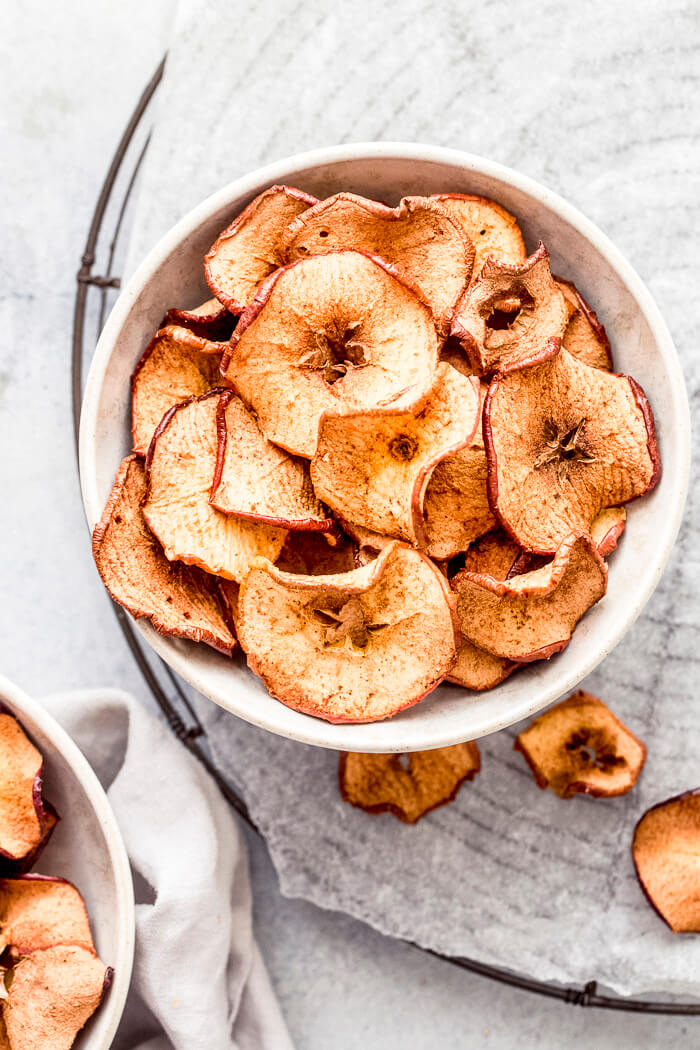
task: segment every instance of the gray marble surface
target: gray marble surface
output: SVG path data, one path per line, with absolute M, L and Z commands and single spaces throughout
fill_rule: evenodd
M 98 684 L 126 686 L 146 701 L 146 690 L 129 656 L 89 558 L 72 445 L 69 367 L 74 278 L 94 200 L 115 142 L 170 33 L 173 11 L 167 0 L 111 5 L 70 0 L 59 7 L 39 0 L 16 11 L 1 45 L 7 84 L 5 147 L 0 157 L 5 198 L 0 314 L 5 345 L 0 371 L 0 439 L 4 448 L 0 524 L 4 602 L 0 606 L 0 667 L 32 693 Z M 646 279 L 659 302 L 683 354 L 695 404 L 698 384 L 696 355 L 698 160 L 697 108 L 690 102 L 697 73 L 697 9 L 691 5 L 638 4 L 633 18 L 621 8 L 595 6 L 593 15 L 561 5 L 539 5 L 534 19 L 541 36 L 518 53 L 506 53 L 495 76 L 479 65 L 480 42 L 502 32 L 505 7 L 498 3 L 479 5 L 468 28 L 450 33 L 445 60 L 464 61 L 464 96 L 452 100 L 435 95 L 445 114 L 443 140 L 516 164 L 568 195 L 609 232 Z M 280 896 L 275 875 L 262 843 L 250 838 L 258 935 L 298 1047 L 343 1046 L 468 1047 L 582 1047 L 697 1046 L 700 1021 L 578 1011 L 483 981 L 381 936 L 355 920 Z M 667 576 L 670 585 L 639 626 L 651 643 L 653 690 L 686 690 L 690 710 L 696 676 L 697 614 L 692 614 L 698 568 L 693 523 L 697 507 L 691 500 L 684 534 Z M 225 17 L 238 19 L 241 32 L 256 32 L 282 45 L 286 20 L 309 17 L 306 8 L 289 4 L 278 11 L 227 7 Z M 414 85 L 407 74 L 391 128 L 360 127 L 350 137 L 421 137 L 407 122 Z M 469 89 L 490 77 L 498 106 L 488 116 L 469 108 Z M 318 143 L 328 140 L 322 110 L 307 103 L 297 110 Z M 290 151 L 282 121 L 261 160 Z M 231 138 L 232 176 L 246 162 L 246 146 Z M 663 648 L 653 645 L 655 622 L 668 625 Z M 203 194 L 193 185 L 193 198 L 171 202 L 177 215 Z M 354 40 L 342 50 L 350 72 Z M 278 54 L 286 69 L 297 56 Z M 327 36 L 329 55 L 341 43 Z M 210 188 L 219 184 L 222 172 L 214 171 Z M 275 85 L 260 81 L 261 96 Z

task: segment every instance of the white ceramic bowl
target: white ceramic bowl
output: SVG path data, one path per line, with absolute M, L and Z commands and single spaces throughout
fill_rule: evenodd
M 97 952 L 104 963 L 114 968 L 113 980 L 98 1010 L 74 1042 L 75 1050 L 106 1050 L 110 1047 L 123 1012 L 131 976 L 134 948 L 134 895 L 129 862 L 117 823 L 104 791 L 86 759 L 60 725 L 37 703 L 7 679 L 0 675 L 0 702 L 14 714 L 44 757 L 43 781 L 45 797 L 54 805 L 61 818 L 50 840 L 33 870 L 66 878 L 78 888 L 85 900 Z
M 686 496 L 690 453 L 689 411 L 682 372 L 667 327 L 642 281 L 602 232 L 562 198 L 516 172 L 479 157 L 447 149 L 419 145 L 380 143 L 343 146 L 302 154 L 258 170 L 226 186 L 189 213 L 154 248 L 124 289 L 107 322 L 94 356 L 84 398 L 80 439 L 80 462 L 83 497 L 90 528 L 99 519 L 120 460 L 129 450 L 129 375 L 168 306 L 191 307 L 209 296 L 203 276 L 202 257 L 217 235 L 254 196 L 273 183 L 287 183 L 322 197 L 344 189 L 394 204 L 404 195 L 459 191 L 492 197 L 518 216 L 529 251 L 542 239 L 550 250 L 553 272 L 573 280 L 604 322 L 611 340 L 617 369 L 633 375 L 646 390 L 655 413 L 663 467 L 662 481 L 651 495 L 630 505 L 626 533 L 612 562 L 607 596 L 582 620 L 568 648 L 550 662 L 530 666 L 488 693 L 476 694 L 445 684 L 420 704 L 386 722 L 363 725 L 333 725 L 293 711 L 271 698 L 255 676 L 204 646 L 159 636 L 147 622 L 138 627 L 153 648 L 181 675 L 204 694 L 239 717 L 284 736 L 332 748 L 383 752 L 431 748 L 480 737 L 532 714 L 569 691 L 611 651 L 636 619 L 659 581 L 677 533 Z

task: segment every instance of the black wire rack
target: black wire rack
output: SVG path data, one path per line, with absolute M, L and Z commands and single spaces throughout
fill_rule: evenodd
M 84 375 L 107 314 L 120 289 L 119 265 L 124 246 L 123 234 L 134 190 L 150 140 L 150 132 L 144 119 L 162 78 L 166 61 L 164 57 L 143 92 L 124 131 L 107 173 L 98 197 L 77 276 L 72 349 L 72 399 L 74 431 L 77 450 Z M 203 765 L 215 780 L 227 802 L 254 831 L 259 832 L 244 800 L 217 768 L 208 750 L 205 731 L 177 675 L 161 660 L 141 644 L 130 617 L 115 603 L 114 611 L 129 648 L 153 696 L 174 734 Z M 590 981 L 583 987 L 567 987 L 543 981 L 467 958 L 449 956 L 406 942 L 452 965 L 506 985 L 573 1005 L 639 1013 L 700 1016 L 700 1003 L 623 998 L 599 993 L 597 981 Z

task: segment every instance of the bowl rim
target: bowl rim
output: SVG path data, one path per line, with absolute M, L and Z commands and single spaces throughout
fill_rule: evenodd
M 219 210 L 235 199 L 253 196 L 267 186 L 285 182 L 292 172 L 350 161 L 375 160 L 417 161 L 447 165 L 506 183 L 560 216 L 599 252 L 626 285 L 649 326 L 663 360 L 676 410 L 675 427 L 680 439 L 673 464 L 674 490 L 677 495 L 666 522 L 664 541 L 654 562 L 645 565 L 646 584 L 637 603 L 618 619 L 610 642 L 583 661 L 555 686 L 541 689 L 535 699 L 511 702 L 506 717 L 472 717 L 468 731 L 470 740 L 489 734 L 534 714 L 571 690 L 603 660 L 621 640 L 643 610 L 658 583 L 669 558 L 681 524 L 688 491 L 691 451 L 690 414 L 684 376 L 669 330 L 655 302 L 639 275 L 607 236 L 575 206 L 534 179 L 488 158 L 451 148 L 417 143 L 387 142 L 363 142 L 318 148 L 287 157 L 256 169 L 228 183 L 195 206 L 162 236 L 131 276 L 112 309 L 93 355 L 85 388 L 80 419 L 79 452 L 80 476 L 84 507 L 90 530 L 99 519 L 103 509 L 97 488 L 96 439 L 100 395 L 114 345 L 134 303 L 151 278 L 181 242 Z M 378 723 L 332 723 L 300 714 L 298 728 L 278 725 L 275 718 L 262 715 L 249 701 L 241 703 L 235 693 L 214 697 L 203 684 L 200 674 L 191 668 L 188 655 L 156 632 L 148 621 L 136 620 L 134 625 L 159 656 L 196 689 L 227 710 L 254 725 L 297 741 L 333 749 L 384 752 L 435 748 L 461 742 L 465 737 L 438 718 L 418 745 L 410 729 L 403 735 L 400 718 Z M 389 724 L 396 729 L 391 741 L 373 739 L 372 726 Z M 664 462 L 666 473 L 672 467 Z
M 86 758 L 67 732 L 45 708 L 4 675 L 0 674 L 0 700 L 6 700 L 21 721 L 25 714 L 52 743 L 68 764 L 82 787 L 103 831 L 116 886 L 116 906 L 118 915 L 117 946 L 116 959 L 108 961 L 114 972 L 107 998 L 96 1017 L 108 1017 L 90 1050 L 109 1050 L 123 1014 L 131 981 L 135 946 L 135 899 L 130 865 L 125 845 L 115 816 L 104 789 Z M 32 727 L 27 727 L 31 736 Z

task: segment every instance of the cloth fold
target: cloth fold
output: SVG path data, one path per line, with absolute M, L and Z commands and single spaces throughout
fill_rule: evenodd
M 290 1039 L 252 933 L 252 900 L 245 844 L 237 822 L 206 771 L 135 698 L 117 689 L 79 691 L 47 697 L 42 701 L 78 744 L 106 789 L 124 839 L 137 886 L 136 949 L 131 991 L 114 1050 L 237 1050 L 293 1050 Z

